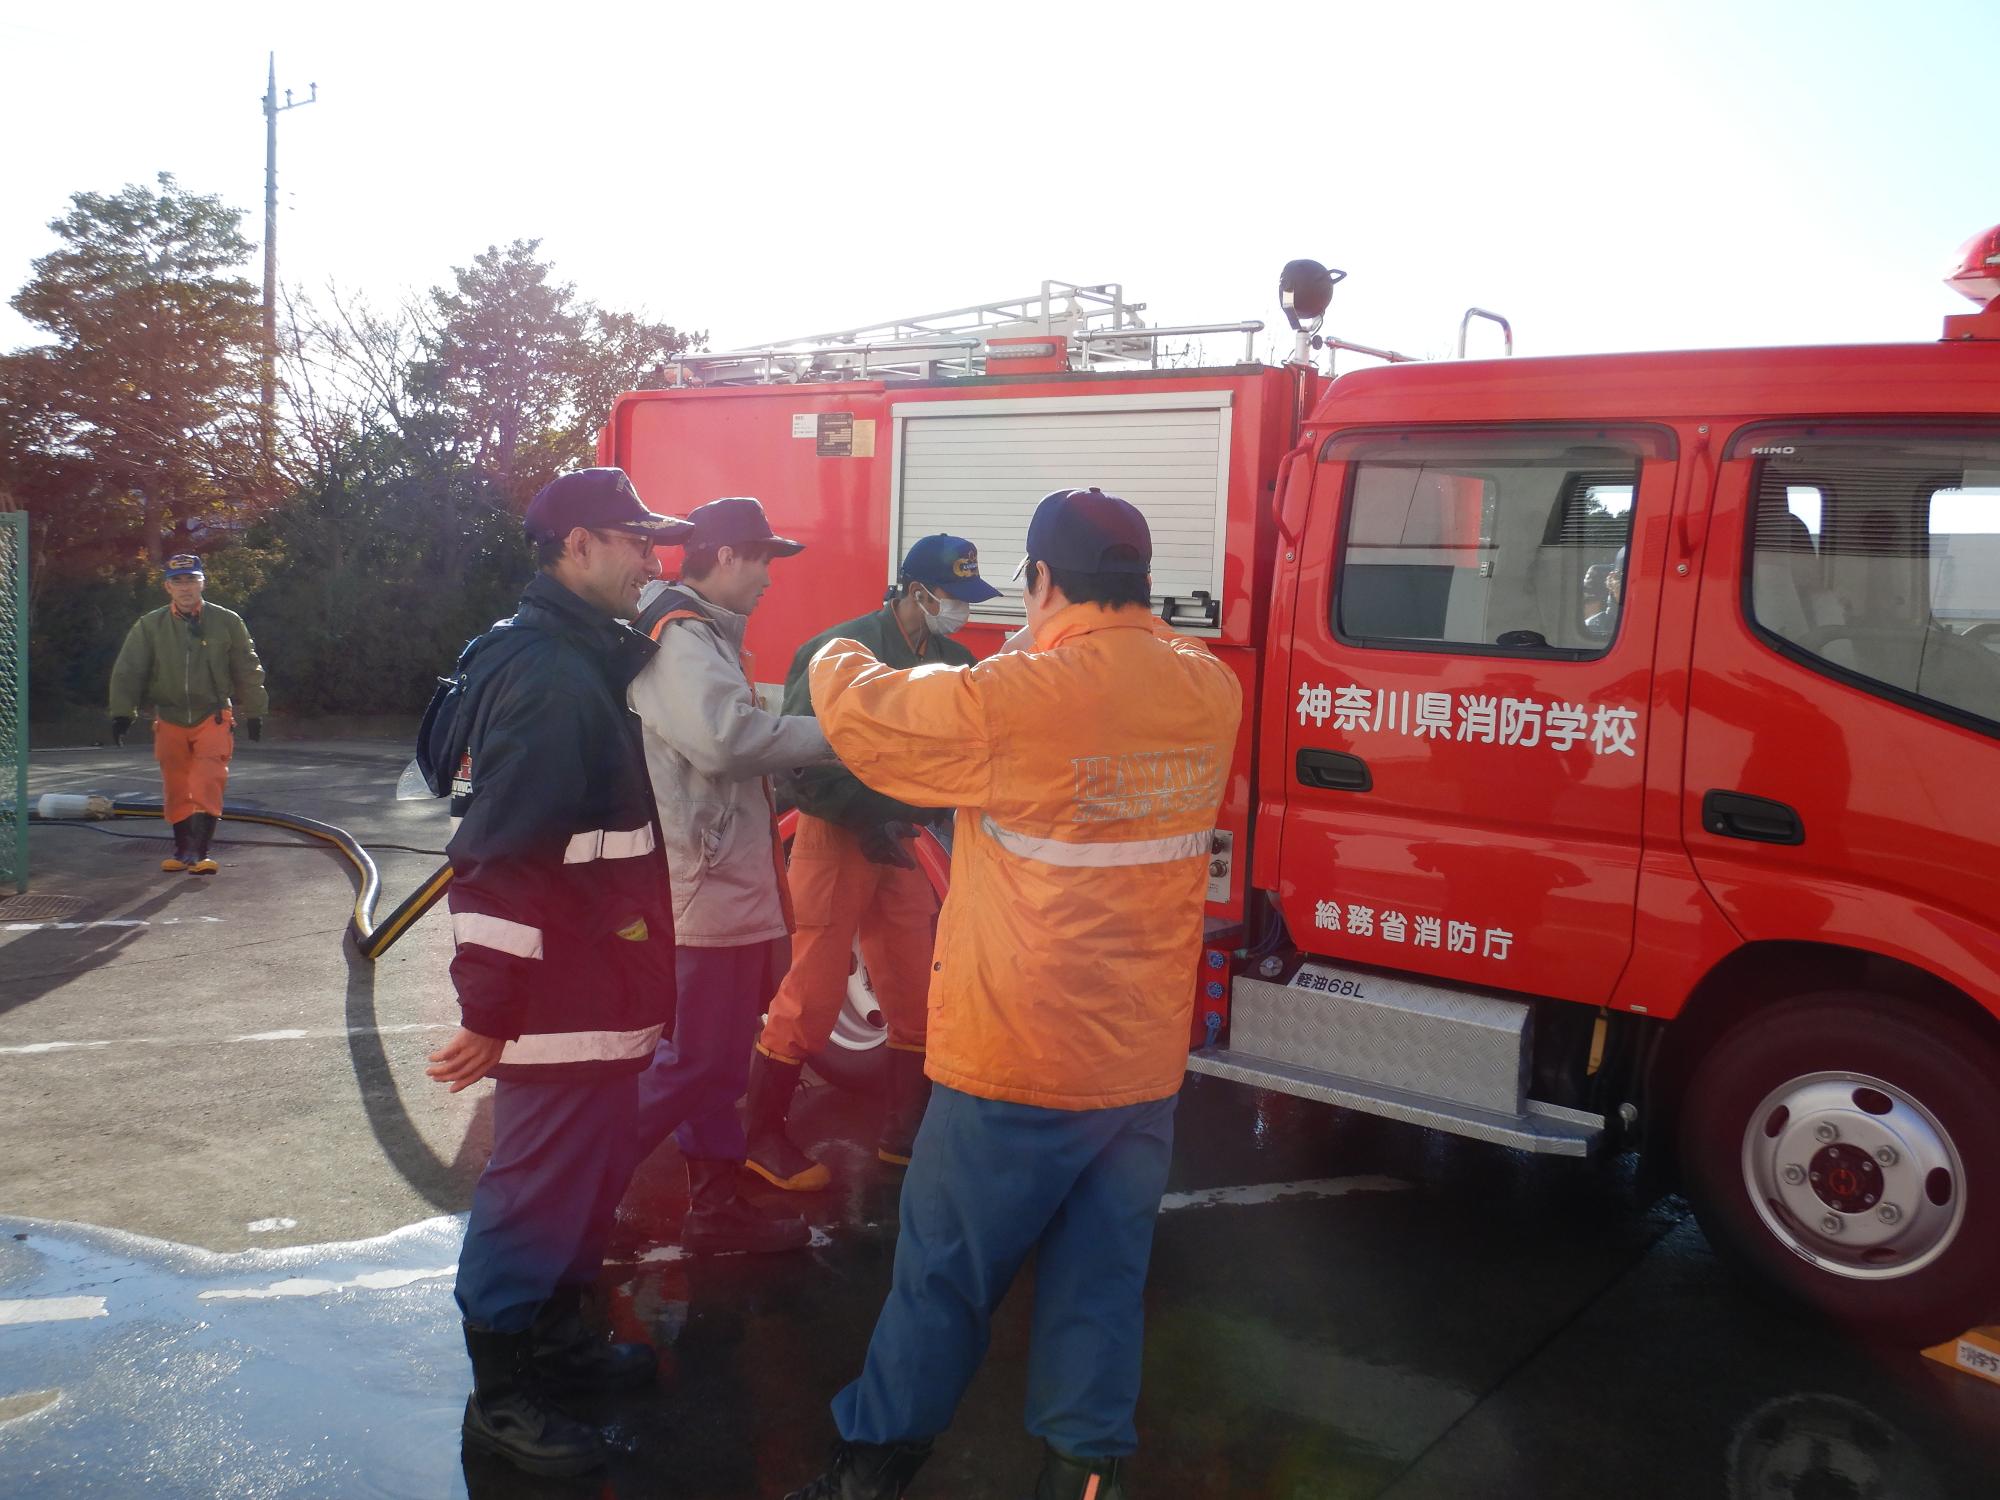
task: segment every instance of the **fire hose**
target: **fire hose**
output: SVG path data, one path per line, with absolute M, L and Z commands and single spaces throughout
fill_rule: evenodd
M 334 847 L 348 862 L 357 876 L 357 889 L 347 929 L 361 958 L 374 962 L 444 895 L 453 873 L 449 862 L 444 864 L 378 923 L 374 913 L 382 892 L 379 869 L 365 847 L 344 829 L 308 817 L 224 803 L 222 816 L 226 821 L 259 824 L 301 834 Z M 119 798 L 110 802 L 110 816 L 161 818 L 163 809 L 159 798 Z
M 273 827 L 309 837 L 331 846 L 346 859 L 356 875 L 355 899 L 346 930 L 361 958 L 375 962 L 444 895 L 452 877 L 452 866 L 447 861 L 379 922 L 374 913 L 381 896 L 381 875 L 369 851 L 347 831 L 335 825 L 298 815 L 224 802 L 223 820 Z M 44 803 L 76 801 L 80 805 L 67 811 L 67 816 L 137 818 L 160 818 L 164 810 L 160 799 L 83 797 L 57 794 Z M 920 866 L 940 896 L 949 883 L 949 853 L 935 836 L 917 839 L 914 850 Z M 798 814 L 788 811 L 780 820 L 780 837 L 788 843 Z

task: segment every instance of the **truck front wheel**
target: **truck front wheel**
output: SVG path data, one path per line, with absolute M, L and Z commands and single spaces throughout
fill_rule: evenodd
M 1992 1095 L 2000 1054 L 1984 1035 L 1894 997 L 1829 991 L 1785 1001 L 1726 1033 L 1697 1067 L 1681 1109 L 1679 1151 L 1695 1214 L 1718 1253 L 1822 1314 L 1867 1334 L 1908 1344 L 1932 1344 L 1976 1325 L 2000 1304 L 1992 1270 L 2000 1250 L 2000 1113 Z

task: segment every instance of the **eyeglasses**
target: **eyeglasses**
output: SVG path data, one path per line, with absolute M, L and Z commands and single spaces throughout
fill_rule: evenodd
M 601 542 L 609 543 L 613 539 L 629 544 L 635 556 L 643 558 L 651 554 L 654 546 L 645 538 L 628 532 L 619 531 L 607 532 L 592 528 L 591 535 Z

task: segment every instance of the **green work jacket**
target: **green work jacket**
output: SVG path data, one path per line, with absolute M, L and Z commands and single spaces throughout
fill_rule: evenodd
M 796 653 L 786 680 L 782 706 L 783 714 L 814 716 L 807 669 L 814 654 L 829 640 L 846 638 L 866 646 L 884 665 L 901 670 L 936 662 L 954 666 L 972 666 L 977 658 L 965 647 L 948 638 L 926 633 L 918 649 L 913 650 L 888 606 L 835 626 L 807 641 Z M 930 814 L 873 791 L 840 764 L 813 766 L 801 771 L 789 789 L 802 812 L 858 831 L 890 822 L 924 819 Z
M 165 722 L 189 728 L 224 708 L 233 707 L 245 718 L 261 718 L 269 711 L 263 669 L 243 619 L 231 610 L 205 601 L 196 618 L 182 617 L 169 604 L 143 615 L 130 629 L 112 670 L 109 709 L 112 717 L 134 717 L 147 706 Z

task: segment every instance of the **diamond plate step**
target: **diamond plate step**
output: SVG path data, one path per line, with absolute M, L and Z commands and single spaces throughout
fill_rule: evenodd
M 1303 963 L 1286 983 L 1239 977 L 1233 986 L 1229 1044 L 1233 1052 L 1500 1115 L 1515 1116 L 1524 1112 L 1531 1039 L 1531 1010 L 1521 1001 L 1316 958 Z
M 1604 1130 L 1604 1117 L 1532 1100 L 1517 1114 L 1478 1109 L 1359 1080 L 1217 1047 L 1192 1053 L 1187 1063 L 1191 1071 L 1322 1102 L 1415 1125 L 1530 1152 L 1580 1158 L 1587 1155 Z

